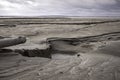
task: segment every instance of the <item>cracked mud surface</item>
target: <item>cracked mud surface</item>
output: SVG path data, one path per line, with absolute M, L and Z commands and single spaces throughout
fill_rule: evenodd
M 0 80 L 120 80 L 120 26 L 120 20 L 118 19 L 86 19 L 64 18 L 62 19 L 10 19 L 0 19 L 0 24 L 4 25 L 6 26 L 2 27 L 0 25 L 0 33 L 1 39 L 5 37 L 12 37 L 21 35 L 27 37 L 27 42 L 24 44 L 9 47 L 5 49 L 0 50 Z M 28 51 L 30 52 L 26 52 L 33 55 L 30 55 L 35 57 L 26 57 L 16 52 L 13 51 L 16 50 L 24 50 L 23 49 Z M 50 55 L 51 55 L 51 59 L 47 58 L 43 58 L 46 56 L 42 56 L 39 54 Z M 9 25 L 17 25 L 13 27 Z M 42 53 L 41 51 L 39 52 L 38 50 L 42 50 Z M 38 56 L 34 56 L 35 53 Z M 11 50 L 6 50 L 6 49 L 10 49 Z

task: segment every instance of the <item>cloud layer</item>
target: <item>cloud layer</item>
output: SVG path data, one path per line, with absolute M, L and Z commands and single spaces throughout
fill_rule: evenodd
M 0 0 L 0 15 L 4 15 L 7 16 L 5 15 L 14 16 L 34 16 L 51 15 L 58 15 L 75 16 L 120 16 L 120 0 Z

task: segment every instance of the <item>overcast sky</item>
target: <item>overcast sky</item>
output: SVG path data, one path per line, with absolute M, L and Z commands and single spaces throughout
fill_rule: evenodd
M 73 16 L 120 16 L 120 0 L 0 0 L 0 16 L 40 16 L 45 15 L 43 16 L 48 15 L 56 15 Z

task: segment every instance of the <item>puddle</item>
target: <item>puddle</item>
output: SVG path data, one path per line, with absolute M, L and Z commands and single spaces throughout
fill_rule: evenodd
M 57 54 L 52 54 L 52 59 L 69 59 L 77 55 L 71 55 L 67 54 L 55 53 Z

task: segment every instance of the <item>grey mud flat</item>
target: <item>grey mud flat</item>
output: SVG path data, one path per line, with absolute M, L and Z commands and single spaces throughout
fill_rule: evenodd
M 25 44 L 15 45 L 17 46 L 12 46 L 1 49 L 0 50 L 0 80 L 120 80 L 120 26 L 120 20 L 119 18 L 115 19 L 116 18 L 99 18 L 101 19 L 93 18 L 95 19 L 89 18 L 82 19 L 80 18 L 1 18 L 0 21 L 0 39 L 7 37 L 25 36 L 27 38 L 27 42 Z M 19 54 L 19 51 L 26 51 L 27 55 L 27 56 Z

